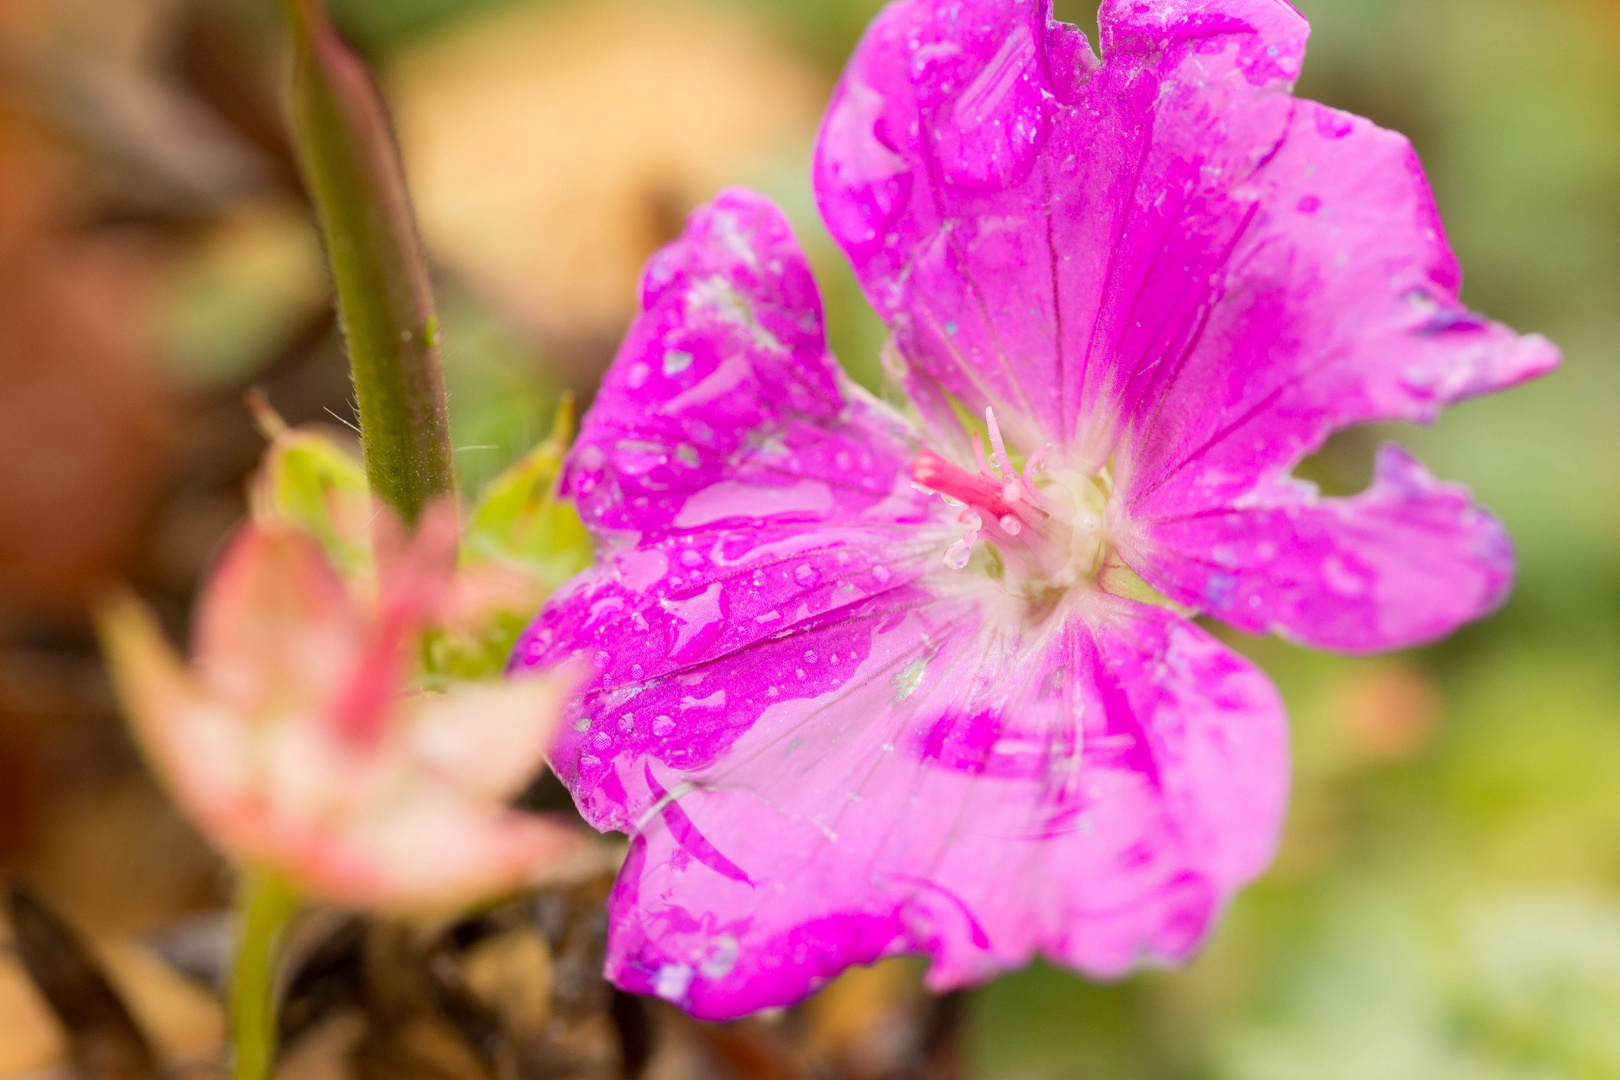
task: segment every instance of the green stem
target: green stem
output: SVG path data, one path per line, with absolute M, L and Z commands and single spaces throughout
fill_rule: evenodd
M 432 293 L 397 144 L 382 95 L 366 63 L 339 37 L 320 0 L 282 0 L 293 31 L 295 56 L 291 100 L 298 155 L 325 242 L 356 390 L 367 475 L 372 491 L 392 506 L 407 523 L 414 523 L 429 503 L 455 493 L 455 479 Z
M 233 1080 L 267 1080 L 272 1075 L 278 1034 L 278 1018 L 276 998 L 276 972 L 286 931 L 299 906 L 299 897 L 293 889 L 278 876 L 259 870 L 244 870 L 237 902 L 238 944 L 231 990 L 230 1017 L 234 1053 Z

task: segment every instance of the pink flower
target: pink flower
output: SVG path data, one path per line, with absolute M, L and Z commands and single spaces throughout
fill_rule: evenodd
M 893 334 L 887 365 L 915 406 L 908 420 L 850 385 L 826 351 L 815 284 L 781 214 L 756 195 L 726 192 L 647 268 L 642 308 L 573 452 L 567 480 L 601 546 L 601 563 L 555 595 L 518 647 L 516 668 L 581 656 L 596 668 L 553 759 L 591 823 L 634 836 L 611 903 L 610 977 L 715 1018 L 793 1001 L 846 966 L 897 953 L 927 953 L 936 989 L 972 983 L 1041 955 L 1097 977 L 1190 955 L 1234 892 L 1268 865 L 1285 807 L 1287 722 L 1264 675 L 1189 620 L 1193 614 L 1346 652 L 1400 648 L 1432 640 L 1498 606 L 1511 584 L 1511 545 L 1499 523 L 1393 446 L 1383 449 L 1372 488 L 1353 499 L 1322 498 L 1290 472 L 1337 428 L 1377 420 L 1429 421 L 1445 405 L 1547 372 L 1557 352 L 1461 308 L 1458 271 L 1417 158 L 1402 137 L 1291 95 L 1308 27 L 1282 0 L 1109 0 L 1101 10 L 1103 56 L 1032 0 L 900 0 L 878 16 L 837 89 L 821 133 L 814 176 L 823 215 Z
M 278 872 L 317 899 L 348 907 L 405 910 L 452 908 L 537 879 L 573 873 L 592 860 L 592 844 L 565 826 L 507 809 L 503 800 L 530 781 L 540 767 L 571 679 L 555 675 L 460 687 L 447 694 L 407 692 L 423 628 L 460 608 L 454 568 L 456 529 L 453 514 L 432 514 L 414 542 L 399 534 L 381 558 L 382 572 L 370 599 L 353 596 L 310 534 L 290 526 L 255 525 L 244 528 L 224 555 L 200 604 L 190 671 L 168 645 L 149 611 L 132 600 L 119 601 L 103 617 L 109 660 L 140 744 L 181 805 L 214 843 L 240 861 Z

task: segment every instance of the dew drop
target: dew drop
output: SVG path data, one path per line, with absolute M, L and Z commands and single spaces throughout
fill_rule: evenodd
M 771 698 L 775 698 L 779 696 L 780 690 L 775 686 L 769 686 L 766 692 L 767 696 Z
M 664 964 L 659 968 L 654 980 L 653 993 L 665 1000 L 678 1003 L 684 1001 L 694 976 L 693 968 L 685 964 Z
M 652 722 L 652 731 L 655 736 L 662 738 L 672 733 L 675 727 L 675 723 L 672 718 L 666 715 L 660 715 Z
M 633 678 L 638 680 L 642 678 L 644 674 L 644 670 L 641 664 L 632 664 L 631 669 L 631 673 Z
M 740 944 L 734 936 L 729 934 L 723 934 L 715 939 L 701 965 L 702 974 L 707 978 L 716 979 L 723 977 L 731 972 L 740 956 Z
M 894 703 L 898 705 L 914 694 L 922 682 L 927 665 L 926 658 L 919 658 L 910 662 L 893 677 Z
M 1023 530 L 1023 526 L 1019 519 L 1013 515 L 1009 514 L 1002 517 L 999 521 L 1001 528 L 1010 536 L 1015 537 L 1021 534 Z
M 604 731 L 600 731 L 592 738 L 592 744 L 594 748 L 600 751 L 606 751 L 611 748 L 613 741 L 610 735 Z
M 806 671 L 802 668 L 796 669 L 796 677 L 802 680 L 806 678 Z
M 689 549 L 682 552 L 680 556 L 680 561 L 683 566 L 690 568 L 696 568 L 703 564 L 703 556 L 695 550 Z
M 947 549 L 944 558 L 946 565 L 953 569 L 962 569 L 967 566 L 971 555 L 971 548 L 966 540 L 958 540 Z
M 816 662 L 817 658 L 817 653 L 813 650 L 807 650 L 804 654 L 804 661 L 807 663 L 812 664 Z
M 814 568 L 807 564 L 801 564 L 794 571 L 794 580 L 802 587 L 809 587 L 815 584 L 819 579 L 819 574 Z
M 693 353 L 679 350 L 668 350 L 664 355 L 662 365 L 663 373 L 667 376 L 673 376 L 690 368 L 694 360 Z
M 881 585 L 887 584 L 892 578 L 892 573 L 885 566 L 877 565 L 872 568 L 871 573 L 874 579 Z
M 627 733 L 634 731 L 634 718 L 633 714 L 626 713 L 620 718 L 619 725 L 621 731 Z
M 592 660 L 594 666 L 600 670 L 604 670 L 608 668 L 612 661 L 612 655 L 608 652 L 600 650 L 594 653 Z
M 591 721 L 588 717 L 582 716 L 573 721 L 572 727 L 575 732 L 583 733 L 589 730 L 591 725 Z
M 1333 554 L 1324 559 L 1321 568 L 1324 581 L 1330 591 L 1340 596 L 1352 599 L 1361 597 L 1369 591 L 1368 581 L 1360 574 L 1344 559 L 1337 554 Z
M 587 754 L 582 756 L 579 760 L 579 768 L 582 773 L 593 773 L 599 770 L 602 766 L 602 760 L 595 756 Z

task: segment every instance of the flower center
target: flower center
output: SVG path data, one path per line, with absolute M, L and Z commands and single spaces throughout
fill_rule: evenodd
M 911 464 L 914 482 L 963 507 L 960 519 L 968 531 L 946 551 L 945 562 L 954 569 L 965 569 L 972 559 L 974 547 L 980 540 L 989 540 L 1009 582 L 1033 593 L 1076 585 L 1095 576 L 1104 552 L 1103 519 L 1112 482 L 1106 469 L 1095 475 L 1046 467 L 1046 449 L 1030 456 L 1021 474 L 1012 465 L 992 410 L 985 410 L 992 449 L 988 462 L 977 434 L 973 443 L 978 472 L 970 472 L 928 449 L 920 453 Z

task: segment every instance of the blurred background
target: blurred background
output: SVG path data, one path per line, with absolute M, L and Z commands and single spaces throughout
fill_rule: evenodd
M 1333 493 L 1365 485 L 1377 441 L 1394 436 L 1505 518 L 1521 549 L 1521 582 L 1506 611 L 1426 652 L 1365 661 L 1322 656 L 1270 641 L 1239 641 L 1280 683 L 1293 710 L 1296 794 L 1282 854 L 1191 967 L 1096 987 L 1044 966 L 1003 978 L 966 1002 L 964 1054 L 975 1076 L 1194 1080 L 1471 1080 L 1620 1077 L 1620 62 L 1620 4 L 1613 0 L 1298 0 L 1315 31 L 1300 92 L 1406 132 L 1426 160 L 1476 308 L 1565 347 L 1565 369 L 1540 384 L 1454 410 L 1431 430 L 1356 431 L 1338 438 L 1304 470 Z M 180 635 L 197 578 L 244 509 L 242 483 L 263 447 L 241 398 L 255 384 L 290 421 L 343 427 L 354 417 L 318 246 L 289 158 L 277 89 L 284 59 L 273 5 L 255 0 L 0 0 L 0 873 L 21 872 L 90 936 L 156 1041 L 178 1055 L 218 1045 L 221 1019 L 209 996 L 140 947 L 141 936 L 220 906 L 229 887 L 218 862 L 153 787 L 121 732 L 84 613 L 86 598 L 122 579 L 156 600 Z M 457 462 L 471 490 L 541 437 L 563 389 L 588 395 L 632 312 L 640 263 L 721 185 L 748 183 L 786 205 L 817 264 L 836 352 L 858 379 L 875 383 L 882 332 L 817 220 L 806 174 L 814 129 L 831 83 L 877 3 L 869 0 L 332 0 L 344 31 L 377 64 L 393 104 L 440 297 Z M 0 1076 L 37 1075 L 62 1061 L 62 1037 L 13 959 L 0 948 Z M 1095 3 L 1062 0 L 1059 14 L 1095 28 Z

